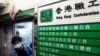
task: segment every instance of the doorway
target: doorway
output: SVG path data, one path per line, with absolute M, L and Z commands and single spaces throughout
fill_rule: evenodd
M 32 22 L 31 21 L 29 22 L 25 22 L 15 23 L 14 26 L 14 34 L 15 36 L 19 36 L 22 37 L 22 43 L 26 43 L 30 45 L 32 44 Z

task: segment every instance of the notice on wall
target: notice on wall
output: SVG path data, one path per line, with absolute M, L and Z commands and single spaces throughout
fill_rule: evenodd
M 39 7 L 38 22 L 38 32 L 37 37 L 38 35 L 37 47 L 38 45 L 37 51 L 38 49 L 37 54 L 37 56 L 100 56 L 100 0 L 70 0 L 67 1 L 63 0 L 65 1 L 60 1 L 45 5 Z
M 83 23 L 88 23 L 95 22 L 99 22 L 100 21 L 99 17 L 100 19 L 100 0 L 86 0 L 88 1 L 82 0 L 70 0 L 66 1 L 57 3 L 42 7 L 39 8 L 39 12 L 38 16 L 39 16 L 38 24 L 41 25 L 53 25 L 56 24 L 54 25 L 61 24 L 68 24 Z

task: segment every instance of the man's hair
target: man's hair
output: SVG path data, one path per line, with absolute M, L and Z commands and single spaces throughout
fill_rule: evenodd
M 13 38 L 12 36 L 12 40 L 11 43 L 14 44 L 16 40 L 17 41 L 22 42 L 22 38 L 18 36 L 14 36 Z

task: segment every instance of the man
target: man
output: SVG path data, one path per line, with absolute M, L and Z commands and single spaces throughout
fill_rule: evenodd
M 18 56 L 31 56 L 32 55 L 32 51 L 31 47 L 27 44 L 22 44 L 22 38 L 18 36 L 15 36 L 13 37 L 11 42 L 14 47 L 15 50 Z

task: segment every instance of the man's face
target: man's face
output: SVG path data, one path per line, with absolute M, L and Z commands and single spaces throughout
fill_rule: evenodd
M 17 39 L 14 43 L 14 45 L 16 45 L 20 43 Z
M 16 40 L 13 45 L 14 45 L 14 48 L 18 49 L 22 46 L 21 42 L 20 42 L 17 40 Z

